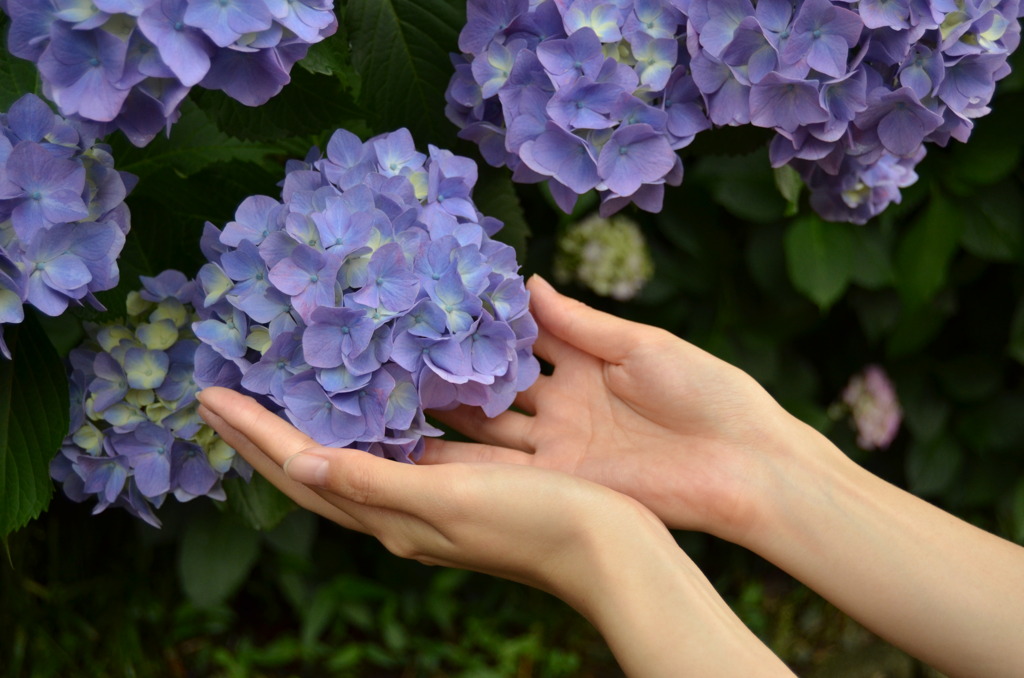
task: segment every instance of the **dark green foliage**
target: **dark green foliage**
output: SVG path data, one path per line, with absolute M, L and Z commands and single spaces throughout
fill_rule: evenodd
M 31 311 L 20 325 L 5 327 L 4 338 L 13 355 L 13 360 L 0 359 L 0 498 L 0 538 L 23 526 L 47 507 L 53 492 L 52 483 L 49 478 L 49 464 L 68 429 L 68 386 L 63 367 L 57 354 Z

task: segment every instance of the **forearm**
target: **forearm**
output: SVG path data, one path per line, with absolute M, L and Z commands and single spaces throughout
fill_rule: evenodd
M 645 678 L 692 676 L 722 677 L 731 676 L 792 676 L 791 672 L 737 617 L 695 565 L 679 548 L 666 529 L 660 526 L 635 526 L 610 538 L 615 531 L 606 524 L 592 543 L 585 577 L 577 575 L 575 595 L 566 596 L 567 600 L 594 623 L 612 650 L 627 675 Z
M 974 527 L 861 469 L 821 436 L 807 429 L 800 434 L 799 459 L 780 474 L 761 528 L 750 532 L 744 545 L 781 567 L 881 636 L 950 676 L 1024 676 L 1024 549 Z

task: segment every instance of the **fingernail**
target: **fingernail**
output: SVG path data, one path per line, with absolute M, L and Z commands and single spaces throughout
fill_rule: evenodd
M 197 392 L 196 391 L 195 397 L 201 404 L 203 401 L 203 391 L 201 390 Z
M 283 469 L 290 478 L 303 484 L 322 487 L 326 485 L 328 466 L 328 460 L 318 456 L 298 453 L 286 459 Z

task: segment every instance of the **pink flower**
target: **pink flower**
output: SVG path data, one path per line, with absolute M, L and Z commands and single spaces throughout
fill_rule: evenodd
M 864 450 L 886 449 L 895 437 L 899 429 L 903 414 L 894 386 L 883 368 L 877 365 L 867 365 L 862 373 L 854 375 L 842 393 L 842 400 L 850 409 L 858 434 L 857 443 Z

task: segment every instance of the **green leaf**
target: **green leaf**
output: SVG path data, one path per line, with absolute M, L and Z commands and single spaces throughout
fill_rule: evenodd
M 187 99 L 181 106 L 182 117 L 173 127 L 170 137 L 158 136 L 144 149 L 136 148 L 122 142 L 115 149 L 118 170 L 132 173 L 144 178 L 169 168 L 183 176 L 190 176 L 213 164 L 237 160 L 255 163 L 263 163 L 269 155 L 282 153 L 283 149 L 278 145 L 240 140 L 222 132 L 206 113 Z
M 317 515 L 307 511 L 293 511 L 286 516 L 276 527 L 264 533 L 264 538 L 270 546 L 280 553 L 289 555 L 308 561 L 317 531 Z
M 911 307 L 918 307 L 929 301 L 946 283 L 948 267 L 957 248 L 964 221 L 958 208 L 937 192 L 933 192 L 929 205 L 922 216 L 913 225 L 899 243 L 896 258 L 896 285 L 904 302 Z
M 452 72 L 448 54 L 457 51 L 458 32 L 465 22 L 465 0 L 348 0 L 344 24 L 351 41 L 353 63 L 362 81 L 361 103 L 364 109 L 373 112 L 372 124 L 377 132 L 388 132 L 400 127 L 408 127 L 419 145 L 433 143 L 443 147 L 454 146 L 456 129 L 444 116 L 445 101 L 444 94 Z
M 286 150 L 290 156 L 303 158 L 311 145 L 325 142 L 329 134 L 341 126 L 360 136 L 368 136 L 368 128 L 364 120 L 368 114 L 358 106 L 350 93 L 344 90 L 339 79 L 328 75 L 316 75 L 300 69 L 294 69 L 291 81 L 282 92 L 259 107 L 246 106 L 218 91 L 204 91 L 194 98 L 198 105 L 221 130 L 227 130 L 238 139 L 271 143 Z M 178 133 L 175 127 L 172 136 Z
M 59 358 L 33 314 L 29 311 L 21 324 L 4 326 L 4 339 L 12 353 L 13 361 L 0 357 L 0 539 L 37 517 L 49 505 L 54 485 L 49 476 L 49 463 L 58 451 L 69 427 L 69 398 L 66 372 Z
M 285 517 L 297 507 L 295 503 L 259 474 L 254 474 L 249 483 L 239 477 L 223 482 L 228 498 L 225 504 L 227 510 L 242 519 L 245 524 L 256 530 L 270 530 L 277 526 Z
M 216 511 L 211 509 L 193 517 L 192 522 L 186 526 L 180 545 L 178 566 L 181 583 L 188 598 L 198 607 L 213 607 L 227 600 L 243 582 L 255 564 L 259 549 L 259 533 L 240 523 L 229 514 Z
M 1012 261 L 1018 259 L 1024 250 L 1024 202 L 1016 182 L 1006 182 L 974 195 L 973 209 L 966 212 L 961 242 L 966 250 L 982 258 L 997 261 Z
M 789 276 L 795 288 L 814 302 L 823 310 L 831 306 L 843 293 L 850 282 L 854 242 L 850 225 L 825 222 L 815 215 L 808 215 L 791 222 L 785 236 L 785 246 Z
M 523 261 L 526 253 L 526 243 L 530 233 L 530 228 L 527 222 L 518 196 L 507 172 L 481 166 L 478 182 L 473 193 L 473 201 L 483 214 L 500 220 L 505 224 L 494 238 L 516 248 L 518 260 Z
M 692 174 L 695 179 L 707 184 L 715 201 L 731 213 L 743 219 L 766 223 L 774 222 L 783 216 L 787 206 L 777 187 L 775 177 L 769 163 L 766 149 L 760 148 L 756 152 L 744 156 L 730 157 L 723 156 L 702 158 Z
M 798 172 L 789 165 L 784 165 L 774 169 L 774 177 L 776 186 L 782 196 L 788 203 L 785 214 L 785 216 L 795 216 L 798 212 L 800 195 L 804 186 L 804 183 Z
M 906 462 L 906 471 L 909 489 L 913 493 L 920 496 L 938 495 L 951 486 L 961 465 L 963 455 L 956 441 L 946 435 L 930 441 L 917 441 L 910 448 Z
M 1020 124 L 1020 117 L 1024 112 L 1024 99 L 1014 97 L 1001 100 L 1001 106 L 996 106 L 994 114 L 978 121 L 968 143 L 955 145 L 950 151 L 950 175 L 945 178 L 973 186 L 992 184 L 1007 176 L 1019 165 L 1024 134 Z
M 25 94 L 36 92 L 38 87 L 38 73 L 34 63 L 16 57 L 5 49 L 0 54 L 0 111 L 6 112 L 15 101 Z M 8 21 L 4 21 L 3 29 L 7 28 Z
M 322 41 L 311 46 L 306 57 L 298 61 L 299 65 L 311 73 L 329 75 L 336 78 L 344 91 L 354 99 L 358 99 L 361 89 L 361 82 L 359 74 L 352 63 L 351 42 L 346 32 L 346 23 L 340 19 L 337 32 L 331 38 Z M 340 17 L 344 11 L 344 7 L 336 7 L 336 12 Z
M 879 289 L 890 286 L 894 283 L 895 275 L 893 264 L 892 239 L 889 232 L 877 227 L 877 223 L 852 228 L 855 249 L 852 259 L 851 280 L 859 285 L 868 289 Z

